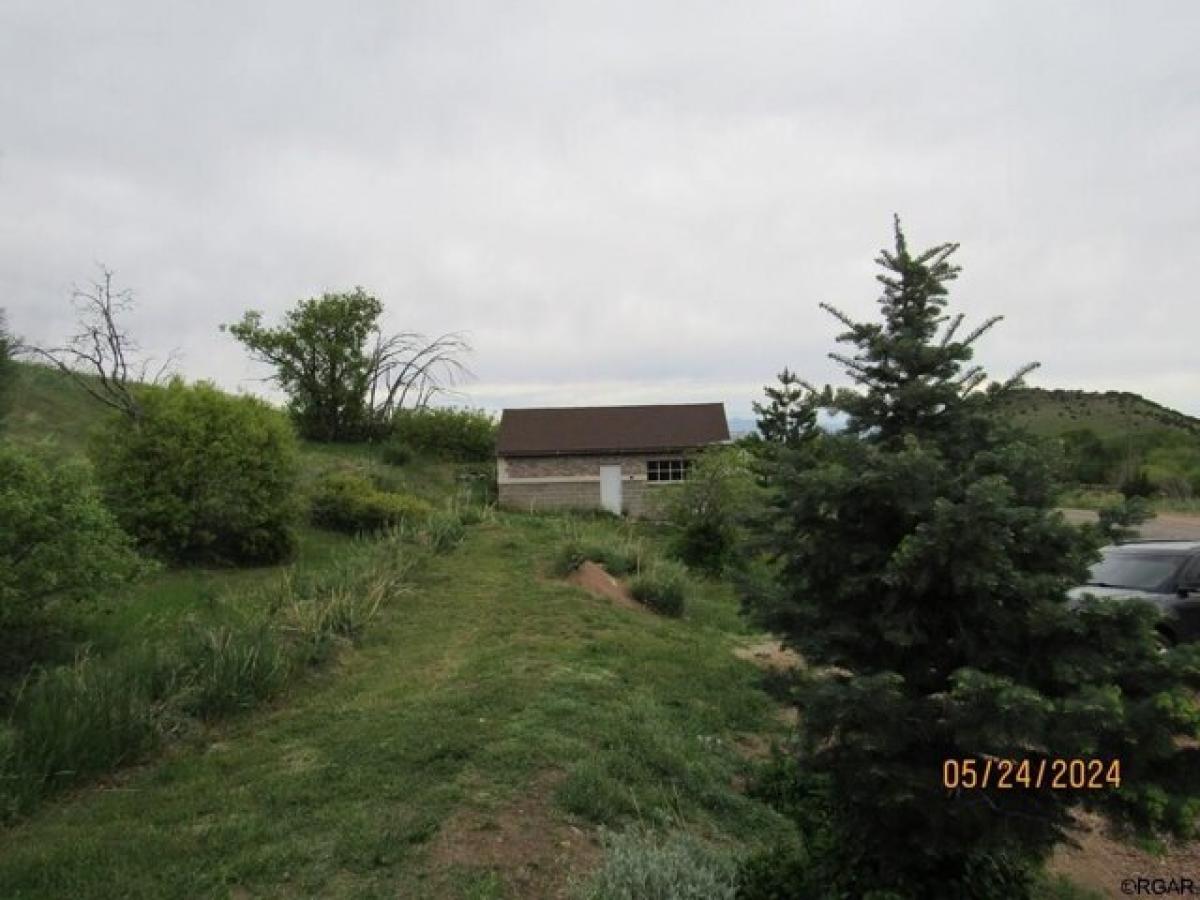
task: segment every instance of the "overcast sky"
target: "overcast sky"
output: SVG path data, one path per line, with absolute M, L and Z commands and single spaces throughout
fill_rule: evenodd
M 1200 415 L 1200 305 L 1195 288 L 1200 238 L 1200 3 L 718 2 L 270 3 L 0 2 L 0 300 L 15 332 L 48 343 L 71 332 L 70 290 L 104 261 L 139 301 L 129 325 L 149 352 L 181 351 L 183 373 L 262 394 L 264 374 L 218 326 L 255 307 L 272 322 L 301 297 L 361 285 L 386 303 L 389 328 L 468 332 L 474 345 L 469 401 L 484 406 L 724 400 L 738 417 L 785 363 L 815 382 L 845 383 L 826 355 L 839 328 L 816 304 L 831 301 L 859 318 L 875 313 L 874 259 L 899 211 L 913 246 L 961 241 L 955 305 L 973 321 L 998 313 L 1007 318 L 979 347 L 979 359 L 999 378 L 1034 358 L 1044 364 L 1031 380 L 1040 386 L 1130 390 Z

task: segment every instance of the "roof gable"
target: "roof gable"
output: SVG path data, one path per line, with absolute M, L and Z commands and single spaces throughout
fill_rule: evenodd
M 497 453 L 501 456 L 523 456 L 617 452 L 649 452 L 686 449 L 729 440 L 729 433 L 723 403 L 705 403 L 700 404 L 512 409 L 503 409 L 497 441 Z

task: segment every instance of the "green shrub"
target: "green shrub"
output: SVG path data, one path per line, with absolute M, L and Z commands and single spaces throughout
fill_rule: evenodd
M 715 850 L 684 832 L 662 838 L 637 830 L 620 834 L 601 832 L 605 856 L 600 866 L 577 894 L 580 900 L 733 900 L 737 895 L 737 866 L 728 854 Z
M 686 570 L 678 564 L 664 560 L 654 564 L 649 568 L 634 576 L 629 583 L 630 592 L 634 598 L 646 606 L 664 615 L 678 617 L 683 614 L 687 590 L 687 577 Z
M 371 532 L 405 523 L 424 520 L 433 510 L 424 500 L 404 494 L 379 490 L 364 476 L 347 470 L 326 474 L 317 484 L 312 500 L 311 517 L 315 525 L 349 533 Z
M 497 426 L 491 414 L 481 410 L 438 408 L 428 408 L 420 410 L 402 410 L 396 413 L 392 423 L 392 438 L 409 446 L 416 452 L 435 458 L 466 462 L 490 461 L 494 457 Z
M 414 456 L 414 451 L 410 445 L 397 439 L 393 439 L 383 444 L 380 453 L 382 460 L 389 465 L 400 467 L 407 465 L 411 462 Z
M 764 503 L 762 492 L 757 486 L 752 466 L 753 454 L 743 446 L 711 447 L 694 458 L 683 483 L 671 487 L 671 493 L 665 496 L 665 510 L 667 517 L 678 529 L 673 548 L 673 553 L 689 565 L 717 575 L 735 560 L 744 526 Z
M 184 644 L 185 685 L 180 698 L 181 709 L 205 719 L 251 708 L 274 694 L 282 687 L 288 676 L 288 660 L 272 631 L 266 626 L 246 629 L 221 626 L 196 630 Z
M 122 526 L 150 551 L 175 562 L 254 564 L 277 562 L 291 555 L 295 544 L 294 530 L 298 509 L 295 499 L 298 463 L 296 438 L 285 416 L 254 397 L 233 397 L 204 382 L 189 386 L 178 380 L 163 388 L 146 389 L 138 395 L 144 414 L 136 423 L 114 415 L 95 438 L 91 450 L 108 502 Z
M 0 444 L 0 623 L 27 619 L 50 597 L 76 599 L 128 581 L 146 568 L 133 553 L 131 542 L 104 505 L 86 465 L 73 461 L 57 463 L 6 444 Z

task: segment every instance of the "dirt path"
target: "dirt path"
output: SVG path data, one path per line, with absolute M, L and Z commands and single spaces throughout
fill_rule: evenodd
M 1140 526 L 1140 537 L 1151 539 L 1167 539 L 1200 540 L 1200 516 L 1174 513 L 1162 513 Z M 1067 520 L 1077 523 L 1092 522 L 1096 521 L 1096 514 L 1093 510 L 1071 509 L 1062 509 Z

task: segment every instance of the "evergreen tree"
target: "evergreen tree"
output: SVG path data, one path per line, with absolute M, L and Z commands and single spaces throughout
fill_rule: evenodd
M 763 389 L 770 403 L 762 404 L 756 401 L 752 404 L 759 434 L 765 442 L 780 444 L 798 444 L 815 430 L 817 406 L 813 400 L 817 395 L 817 391 L 786 367 L 777 375 L 778 387 L 767 386 Z
M 979 391 L 987 376 L 971 362 L 974 342 L 998 321 L 997 316 L 957 340 L 963 316 L 946 316 L 954 243 L 912 255 L 897 220 L 894 250 L 881 253 L 881 322 L 859 323 L 832 307 L 825 307 L 847 327 L 838 340 L 854 347 L 853 355 L 832 354 L 859 387 L 839 391 L 832 405 L 850 416 L 847 429 L 783 456 L 769 472 L 776 503 L 762 540 L 770 547 L 778 583 L 746 600 L 766 625 L 780 631 L 810 664 L 796 694 L 801 710 L 796 793 L 823 824 L 805 869 L 827 897 L 1022 897 L 1028 892 L 1030 875 L 1062 836 L 1075 806 L 1102 809 L 1126 826 L 1186 834 L 1195 826 L 1200 795 L 1200 751 L 1178 740 L 1200 736 L 1200 708 L 1189 688 L 1200 686 L 1200 654 L 1195 647 L 1156 652 L 1153 608 L 1135 602 L 1067 601 L 1067 589 L 1083 582 L 1096 553 L 1097 531 L 1075 528 L 1052 509 L 1056 483 L 1052 456 L 994 415 L 994 406 L 1024 375 Z M 997 759 L 1030 760 L 1033 779 L 1044 760 L 1099 759 L 1103 788 L 1055 791 L 1048 783 L 999 788 Z M 991 768 L 987 787 L 965 788 L 972 766 L 979 780 Z M 959 789 L 943 786 L 947 772 Z
M 13 359 L 16 348 L 16 340 L 7 330 L 4 310 L 0 309 L 0 425 L 1 427 L 12 397 L 12 388 L 16 373 L 16 367 Z

